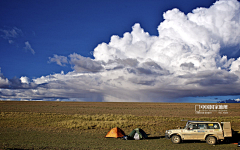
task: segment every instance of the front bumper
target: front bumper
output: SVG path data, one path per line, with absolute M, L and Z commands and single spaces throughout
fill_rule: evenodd
M 169 134 L 167 133 L 165 133 L 165 137 L 166 139 L 170 139 Z

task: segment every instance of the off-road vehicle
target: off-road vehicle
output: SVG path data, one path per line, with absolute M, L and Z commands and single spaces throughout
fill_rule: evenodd
M 206 141 L 206 143 L 213 145 L 215 145 L 218 141 L 222 141 L 227 138 L 232 137 L 232 133 L 231 126 L 230 122 L 224 122 L 218 123 L 220 122 L 199 121 L 188 121 L 184 129 L 176 129 L 166 130 L 165 135 L 166 138 L 171 140 L 173 143 L 177 144 L 184 140 L 197 140 Z

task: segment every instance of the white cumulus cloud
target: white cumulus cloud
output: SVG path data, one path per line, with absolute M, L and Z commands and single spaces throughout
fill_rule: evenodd
M 176 8 L 167 11 L 163 14 L 164 20 L 158 27 L 158 36 L 153 36 L 144 30 L 139 23 L 134 24 L 131 32 L 125 32 L 122 38 L 114 34 L 111 38 L 109 43 L 101 43 L 95 48 L 93 53 L 94 59 L 88 58 L 75 53 L 68 56 L 59 56 L 55 54 L 53 58 L 49 58 L 49 62 L 55 62 L 59 65 L 71 64 L 73 69 L 72 72 L 44 76 L 33 80 L 34 85 L 23 88 L 22 84 L 19 89 L 15 89 L 14 93 L 9 92 L 9 89 L 2 89 L 0 92 L 11 98 L 52 99 L 72 99 L 82 101 L 173 101 L 177 98 L 200 96 L 229 95 L 240 95 L 240 66 L 240 58 L 235 59 L 234 55 L 240 51 L 240 3 L 236 0 L 221 0 L 216 2 L 209 8 L 196 8 L 191 13 L 185 14 Z M 21 81 L 26 83 L 23 77 Z

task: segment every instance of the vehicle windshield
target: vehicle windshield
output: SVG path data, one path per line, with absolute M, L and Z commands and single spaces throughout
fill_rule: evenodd
M 184 129 L 187 129 L 188 125 L 187 123 L 186 126 L 185 125 Z

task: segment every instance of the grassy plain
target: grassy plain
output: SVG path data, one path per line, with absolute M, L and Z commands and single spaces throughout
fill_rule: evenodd
M 171 141 L 164 138 L 164 130 L 176 128 L 176 126 L 184 126 L 186 122 L 180 120 L 195 120 L 218 121 L 231 121 L 232 127 L 235 131 L 240 131 L 240 104 L 228 104 L 227 114 L 221 114 L 214 112 L 211 114 L 195 114 L 195 103 L 109 103 L 87 102 L 40 102 L 0 101 L 0 149 L 190 149 L 237 149 L 237 145 L 231 144 L 218 144 L 214 146 L 206 144 L 205 142 L 189 141 L 179 144 L 172 144 Z M 149 139 L 137 141 L 131 140 L 128 141 L 119 139 L 103 138 L 112 127 L 120 127 L 127 135 L 136 127 L 141 128 L 149 135 Z M 236 143 L 240 139 L 234 139 Z

